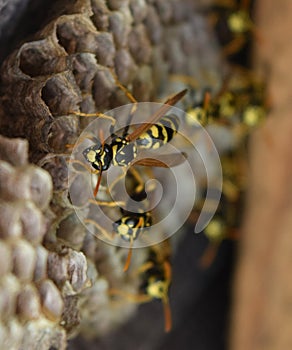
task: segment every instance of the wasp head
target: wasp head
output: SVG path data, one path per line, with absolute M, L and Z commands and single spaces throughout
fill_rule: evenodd
M 87 161 L 91 164 L 94 169 L 103 171 L 108 169 L 111 163 L 113 155 L 112 154 L 112 149 L 110 145 L 106 144 L 101 145 L 103 144 L 97 143 L 99 144 L 94 144 L 94 145 L 87 148 L 83 151 L 83 155 Z

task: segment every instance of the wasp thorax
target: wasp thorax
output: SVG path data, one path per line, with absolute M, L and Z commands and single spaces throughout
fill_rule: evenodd
M 136 158 L 137 154 L 137 147 L 135 143 L 131 141 L 131 143 L 124 138 L 118 137 L 117 137 L 113 139 L 111 146 L 113 154 L 113 163 L 114 165 L 123 166 L 127 166 Z

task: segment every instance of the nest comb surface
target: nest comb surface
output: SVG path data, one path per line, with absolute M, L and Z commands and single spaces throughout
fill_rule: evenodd
M 66 331 L 59 325 L 64 309 L 64 300 L 59 289 L 50 276 L 50 268 L 47 263 L 51 253 L 41 244 L 50 221 L 50 217 L 48 205 L 52 196 L 52 184 L 50 176 L 46 171 L 34 165 L 28 163 L 28 142 L 20 139 L 8 139 L 0 136 L 0 229 L 1 269 L 0 286 L 1 321 L 0 328 L 1 336 L 0 349 L 48 349 L 50 345 L 60 349 L 65 349 L 66 339 Z

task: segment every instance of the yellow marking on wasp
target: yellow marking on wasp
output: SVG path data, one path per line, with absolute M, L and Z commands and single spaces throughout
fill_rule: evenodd
M 154 283 L 153 282 L 155 281 L 151 281 L 151 279 L 150 277 L 149 284 L 149 285 L 147 289 L 147 294 L 148 294 L 155 298 L 162 299 L 167 295 L 168 289 L 168 285 L 163 281 L 158 281 Z
M 122 236 L 127 236 L 128 234 L 128 230 L 129 226 L 123 223 L 124 224 L 120 224 L 118 227 L 118 234 Z
M 150 130 L 151 130 L 152 134 L 154 138 L 158 138 L 159 134 L 159 127 L 155 125 L 153 125 Z
M 205 233 L 207 237 L 211 240 L 213 240 L 218 241 L 216 240 L 221 240 L 225 237 L 226 233 L 226 228 L 222 222 L 220 221 L 222 220 L 213 219 L 205 229 Z
M 243 119 L 245 124 L 251 127 L 256 126 L 264 117 L 265 113 L 264 109 L 260 106 L 250 106 L 245 110 Z
M 93 150 L 90 150 L 86 155 L 86 157 L 90 163 L 94 163 L 96 159 L 96 156 L 97 152 Z
M 160 146 L 161 145 L 157 142 L 150 148 L 154 149 L 154 150 L 159 148 Z
M 169 140 L 168 139 L 168 135 L 165 127 L 162 127 L 163 142 L 163 144 L 166 144 Z
M 244 11 L 239 11 L 231 14 L 228 19 L 228 24 L 231 29 L 234 33 L 239 34 L 244 33 L 250 30 L 252 26 L 252 23 L 250 19 L 248 14 Z

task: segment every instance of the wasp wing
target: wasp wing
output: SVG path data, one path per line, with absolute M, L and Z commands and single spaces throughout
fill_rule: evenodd
M 159 160 L 157 155 L 152 157 L 147 157 L 139 159 L 135 159 L 132 163 L 132 165 L 136 165 L 152 167 L 159 167 L 168 168 L 180 165 L 181 164 L 185 161 L 187 157 L 186 153 L 182 152 L 183 153 L 176 153 L 164 155 L 159 155 Z
M 182 90 L 182 91 L 166 100 L 161 108 L 160 108 L 150 117 L 148 122 L 142 124 L 135 130 L 126 137 L 129 142 L 133 142 L 134 141 L 142 134 L 146 131 L 154 124 L 163 116 L 167 113 L 167 111 L 181 99 L 183 98 L 187 91 L 187 89 Z

